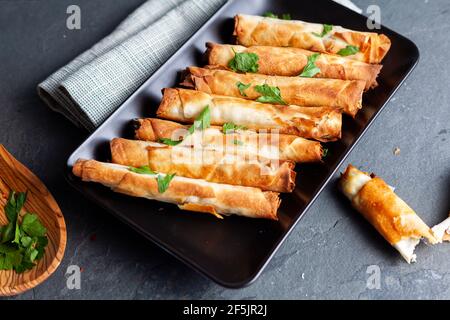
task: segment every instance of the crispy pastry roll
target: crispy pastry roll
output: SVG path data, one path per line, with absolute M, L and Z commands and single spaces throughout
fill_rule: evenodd
M 307 138 L 312 138 L 321 141 L 334 141 L 341 137 L 342 116 L 338 110 L 330 108 L 299 107 L 294 105 L 286 106 L 266 104 L 232 97 L 211 95 L 199 91 L 180 89 L 166 88 L 163 92 L 163 98 L 157 112 L 158 117 L 188 123 L 192 123 L 205 107 L 209 106 L 211 116 L 210 121 L 212 125 L 222 125 L 229 122 L 258 131 L 272 129 L 284 134 L 291 134 Z
M 325 27 L 321 24 L 311 23 L 295 20 L 284 20 L 265 17 L 246 15 L 240 15 L 235 16 L 235 25 L 234 34 L 237 38 L 237 43 L 247 47 L 254 46 L 262 46 L 295 47 L 320 52 L 338 54 L 340 50 L 345 48 L 349 45 L 355 46 L 359 48 L 358 52 L 347 56 L 348 58 L 369 63 L 380 63 L 390 48 L 391 42 L 389 38 L 383 34 L 354 31 L 338 26 L 333 26 L 329 32 L 322 36 Z
M 187 133 L 189 126 L 170 121 L 153 118 L 135 119 L 135 138 L 148 141 L 159 141 L 162 139 L 170 139 L 176 141 L 182 140 L 178 146 L 192 146 L 200 148 L 207 148 L 219 151 L 228 152 L 270 159 L 288 160 L 299 163 L 310 162 L 318 162 L 322 160 L 323 152 L 320 142 L 305 139 L 294 135 L 269 133 L 258 133 L 252 130 L 236 130 L 225 134 L 222 127 L 211 127 L 201 131 L 196 131 L 192 134 Z M 242 143 L 234 144 L 235 140 Z M 233 148 L 229 148 L 231 144 Z
M 213 183 L 202 180 L 175 176 L 170 182 L 168 188 L 161 194 L 158 188 L 158 175 L 164 177 L 164 174 L 142 174 L 131 172 L 126 166 L 89 160 L 78 159 L 73 168 L 73 173 L 84 181 L 101 183 L 114 191 L 132 196 L 156 200 L 176 204 L 181 209 L 185 210 L 210 213 L 221 219 L 221 215 L 229 215 L 234 214 L 247 217 L 277 220 L 277 210 L 280 203 L 279 194 L 271 191 L 262 191 L 256 188 Z
M 288 104 L 309 107 L 314 107 L 327 106 L 337 108 L 354 117 L 362 105 L 362 96 L 365 86 L 365 82 L 356 80 L 323 79 L 315 78 L 290 77 L 272 76 L 251 73 L 243 74 L 220 69 L 192 67 L 188 67 L 185 73 L 185 77 L 181 85 L 208 93 L 242 98 L 254 100 L 262 96 L 255 88 L 256 85 L 262 85 L 266 84 L 272 87 L 278 87 L 281 93 L 281 98 Z M 238 85 L 239 82 L 245 84 L 251 84 L 251 86 L 244 91 L 245 96 L 241 94 Z
M 408 205 L 399 197 L 394 192 L 380 177 L 373 177 L 359 170 L 350 164 L 340 179 L 340 188 L 346 197 L 351 201 L 353 205 L 375 228 L 390 244 L 396 248 L 408 263 L 415 262 L 416 258 L 414 250 L 422 237 L 426 238 L 430 244 L 435 244 L 437 241 L 432 231 Z
M 245 47 L 238 45 L 234 45 L 207 43 L 207 48 L 206 57 L 209 65 L 216 65 L 224 67 L 228 67 L 230 61 L 235 57 L 235 53 L 255 53 L 258 57 L 258 69 L 257 73 L 275 76 L 299 76 L 303 71 L 308 61 L 308 57 L 315 53 L 315 52 L 298 48 L 284 47 L 260 46 Z M 346 80 L 358 80 L 365 81 L 365 90 L 378 86 L 377 85 L 376 79 L 383 65 L 372 64 L 345 58 L 340 56 L 328 54 L 320 54 L 314 64 L 321 70 L 314 76 L 317 78 L 328 78 Z
M 289 161 L 280 161 L 245 158 L 239 155 L 226 154 L 220 151 L 205 149 L 199 149 L 186 147 L 154 146 L 151 142 L 130 140 L 116 138 L 111 141 L 111 147 L 112 161 L 118 164 L 139 167 L 148 165 L 152 171 L 164 173 L 174 173 L 178 176 L 204 180 L 212 182 L 253 187 L 257 187 L 263 190 L 279 192 L 291 192 L 295 186 L 295 178 L 294 163 Z

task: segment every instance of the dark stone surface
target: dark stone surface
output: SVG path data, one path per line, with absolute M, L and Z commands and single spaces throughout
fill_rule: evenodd
M 423 244 L 418 247 L 418 263 L 409 266 L 339 195 L 333 183 L 328 186 L 293 232 L 256 283 L 241 290 L 224 289 L 203 278 L 114 219 L 70 188 L 62 174 L 67 157 L 87 135 L 60 115 L 49 110 L 37 96 L 35 86 L 45 77 L 105 36 L 143 0 L 90 0 L 4 1 L 0 2 L 0 67 L 2 78 L 0 82 L 0 142 L 43 180 L 57 200 L 65 216 L 68 230 L 68 244 L 63 262 L 55 274 L 43 284 L 15 299 L 45 299 L 199 298 L 450 298 L 450 244 L 428 247 Z M 383 24 L 411 38 L 421 50 L 421 62 L 350 156 L 348 161 L 378 173 L 414 208 L 428 224 L 433 225 L 445 218 L 450 207 L 450 122 L 450 77 L 448 62 L 450 58 L 450 43 L 448 39 L 450 28 L 450 3 L 445 0 L 362 1 L 353 1 L 363 9 L 374 2 L 381 7 Z M 78 4 L 82 11 L 82 29 L 76 32 L 65 29 L 66 9 L 69 4 Z M 73 263 L 83 268 L 81 290 L 67 290 L 65 271 Z M 379 265 L 381 272 L 381 290 L 371 290 L 366 287 L 368 265 Z M 400 155 L 392 154 L 395 147 L 400 148 Z

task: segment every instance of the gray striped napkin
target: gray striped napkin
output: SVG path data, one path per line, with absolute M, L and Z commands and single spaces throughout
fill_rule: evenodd
M 200 28 L 209 17 L 218 10 L 226 0 L 148 0 L 124 20 L 113 32 L 90 49 L 77 57 L 67 65 L 58 70 L 38 85 L 38 92 L 40 96 L 51 109 L 61 113 L 77 125 L 92 131 L 98 126 L 196 31 Z

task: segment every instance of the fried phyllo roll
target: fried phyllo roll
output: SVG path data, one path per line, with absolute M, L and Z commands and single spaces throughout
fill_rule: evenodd
M 369 63 L 380 63 L 390 48 L 391 42 L 389 38 L 383 34 L 355 31 L 338 26 L 325 25 L 294 20 L 284 20 L 265 17 L 246 15 L 240 14 L 235 17 L 235 25 L 234 34 L 237 39 L 237 43 L 247 47 L 257 46 L 295 47 L 315 51 L 343 55 L 348 58 Z
M 207 93 L 236 97 L 253 100 L 258 99 L 262 99 L 264 95 L 261 90 L 265 87 L 273 91 L 273 87 L 280 91 L 280 105 L 282 100 L 285 104 L 289 104 L 308 107 L 316 107 L 325 106 L 337 108 L 354 117 L 362 105 L 362 96 L 365 86 L 365 81 L 312 78 L 292 77 L 272 76 L 250 73 L 242 74 L 220 69 L 192 67 L 188 67 L 185 73 L 185 77 L 181 85 Z M 248 85 L 248 88 L 243 89 L 241 85 Z
M 101 183 L 114 191 L 132 196 L 156 200 L 176 204 L 181 209 L 185 210 L 210 213 L 221 219 L 221 215 L 229 215 L 234 214 L 247 217 L 277 220 L 277 211 L 280 201 L 278 192 L 262 191 L 257 188 L 212 183 L 204 180 L 174 176 L 163 193 L 159 182 L 168 176 L 162 173 L 148 174 L 133 173 L 128 167 L 109 163 L 104 163 L 93 160 L 86 160 L 80 159 L 73 165 L 73 173 L 84 181 Z
M 204 180 L 212 182 L 253 187 L 257 187 L 263 190 L 279 192 L 292 192 L 295 186 L 295 178 L 294 163 L 289 161 L 282 161 L 266 159 L 254 159 L 236 154 L 229 154 L 214 150 L 185 147 L 155 146 L 151 142 L 130 140 L 117 138 L 111 141 L 111 147 L 112 161 L 118 164 L 137 167 L 148 166 L 152 171 L 164 173 L 174 173 L 178 176 Z
M 285 47 L 259 46 L 246 47 L 238 45 L 207 43 L 207 60 L 209 65 L 216 65 L 228 68 L 236 53 L 251 53 L 256 54 L 258 58 L 257 63 L 258 67 L 256 73 L 275 76 L 297 76 L 301 75 L 308 63 L 308 59 L 317 53 L 299 48 Z M 372 64 L 345 58 L 340 56 L 322 53 L 317 56 L 314 63 L 319 69 L 313 77 L 320 78 L 328 78 L 346 80 L 358 80 L 365 81 L 365 90 L 378 86 L 377 85 L 376 79 L 383 65 Z
M 189 146 L 201 148 L 206 148 L 229 153 L 230 152 L 244 155 L 260 157 L 270 159 L 288 160 L 299 163 L 310 162 L 318 162 L 322 160 L 323 152 L 320 142 L 305 139 L 294 135 L 269 133 L 258 133 L 252 130 L 245 130 L 241 129 L 226 131 L 226 128 L 216 126 L 200 131 L 196 131 L 192 134 L 188 132 L 189 126 L 170 121 L 153 118 L 135 119 L 135 138 L 148 141 L 160 141 L 166 139 L 181 142 L 176 146 Z
M 334 141 L 341 137 L 342 115 L 337 109 L 322 107 L 318 108 L 308 107 L 272 105 L 233 97 L 211 95 L 200 91 L 181 89 L 166 88 L 163 92 L 163 98 L 157 112 L 158 117 L 191 124 L 207 105 L 210 110 L 210 124 L 215 125 L 222 125 L 226 123 L 232 123 L 258 131 L 270 129 L 283 134 L 291 134 L 307 138 L 311 138 L 321 141 Z
M 410 207 L 399 197 L 394 192 L 391 187 L 384 182 L 381 178 L 369 175 L 359 170 L 350 164 L 340 179 L 340 188 L 344 194 L 352 203 L 353 207 L 359 211 L 390 244 L 396 248 L 408 263 L 415 262 L 416 258 L 414 251 L 421 238 L 426 238 L 429 243 L 434 244 L 438 241 L 435 237 L 432 231 Z

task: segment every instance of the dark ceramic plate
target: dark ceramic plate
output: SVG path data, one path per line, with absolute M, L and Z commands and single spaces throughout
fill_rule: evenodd
M 113 192 L 103 186 L 92 183 L 84 183 L 70 173 L 73 163 L 79 158 L 107 161 L 110 157 L 108 141 L 114 137 L 131 137 L 130 119 L 153 116 L 161 97 L 161 88 L 176 86 L 179 71 L 190 65 L 202 65 L 202 54 L 205 49 L 205 42 L 230 43 L 233 29 L 233 16 L 238 13 L 261 15 L 268 10 L 277 13 L 290 13 L 294 19 L 338 25 L 357 30 L 366 30 L 366 18 L 330 1 L 323 0 L 303 1 L 281 0 L 236 0 L 227 3 L 154 74 L 69 157 L 67 165 L 67 177 L 71 184 L 85 195 L 146 237 L 185 263 L 223 286 L 232 287 L 241 287 L 255 280 L 293 228 L 316 198 L 358 141 L 417 63 L 419 56 L 418 48 L 408 39 L 384 27 L 379 30 L 391 39 L 392 47 L 383 62 L 384 66 L 379 77 L 379 86 L 364 95 L 364 108 L 355 119 L 345 118 L 343 128 L 343 136 L 340 141 L 328 144 L 329 154 L 324 163 L 311 165 L 298 165 L 297 187 L 293 193 L 283 195 L 278 222 L 243 218 L 232 216 L 220 221 L 210 215 L 180 211 L 175 205 L 124 196 Z

